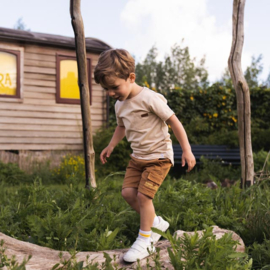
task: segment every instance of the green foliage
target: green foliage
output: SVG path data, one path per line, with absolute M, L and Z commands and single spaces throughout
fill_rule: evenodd
M 25 183 L 30 181 L 29 177 L 27 175 L 24 171 L 20 170 L 17 164 L 10 163 L 6 164 L 0 161 L 0 184 L 2 183 L 6 183 L 10 185 L 18 185 L 21 183 Z
M 70 183 L 83 182 L 85 178 L 85 164 L 84 159 L 82 156 L 78 155 L 72 155 L 68 154 L 62 158 L 62 160 L 58 168 L 54 169 L 53 174 L 53 178 L 55 179 L 55 183 L 60 183 L 64 184 L 65 183 L 69 184 Z
M 270 269 L 270 240 L 267 240 L 267 239 L 261 244 L 256 243 L 258 242 L 253 243 L 248 249 L 248 250 L 250 254 L 253 259 L 253 269 L 266 269 L 264 270 Z
M 94 147 L 96 154 L 95 158 L 96 170 L 96 175 L 99 177 L 103 177 L 109 174 L 113 173 L 117 171 L 125 171 L 127 165 L 130 158 L 131 151 L 130 144 L 126 141 L 128 140 L 124 139 L 121 141 L 119 143 L 115 148 L 108 161 L 109 162 L 104 165 L 102 165 L 99 155 L 105 147 L 107 147 L 112 137 L 114 131 L 114 127 L 112 127 L 108 129 L 102 129 L 96 132 L 96 133 L 93 139 L 94 141 Z
M 260 85 L 259 78 L 258 78 L 261 73 L 263 70 L 263 66 L 261 62 L 262 58 L 262 55 L 259 55 L 256 59 L 255 56 L 252 56 L 251 65 L 247 67 L 245 72 L 244 75 L 248 85 L 250 89 L 253 89 L 259 86 Z
M 200 89 L 197 91 L 190 91 L 180 88 L 175 89 L 171 92 L 166 93 L 166 97 L 169 105 L 183 124 L 187 132 L 190 142 L 194 144 L 225 144 L 234 147 L 239 145 L 235 91 L 230 88 L 224 87 L 220 83 L 216 83 L 206 89 Z M 251 89 L 251 94 L 252 140 L 253 150 L 258 151 L 262 149 L 269 151 L 270 147 L 269 126 L 270 112 L 268 108 L 270 101 L 270 89 L 266 89 L 264 87 Z M 173 137 L 174 143 L 176 143 L 176 139 Z
M 230 89 L 228 89 L 217 83 L 209 87 L 205 90 L 201 89 L 197 91 L 188 91 L 181 89 L 176 89 L 172 92 L 168 93 L 166 96 L 169 105 L 174 111 L 185 127 L 188 126 L 194 126 L 194 132 L 193 136 L 198 137 L 210 134 L 214 131 L 227 130 L 235 130 L 237 126 L 237 120 L 235 100 L 235 93 Z
M 136 81 L 139 85 L 143 85 L 153 89 L 154 90 L 163 93 L 170 92 L 172 88 L 179 87 L 190 90 L 194 90 L 200 87 L 206 87 L 208 84 L 208 74 L 204 66 L 205 62 L 204 58 L 200 60 L 197 65 L 195 58 L 191 58 L 188 47 L 183 48 L 179 45 L 175 44 L 171 49 L 171 54 L 164 57 L 164 61 L 157 61 L 156 58 L 158 54 L 157 48 L 154 46 L 151 48 L 144 61 L 136 65 L 136 73 L 137 77 Z
M 237 241 L 233 240 L 231 234 L 225 234 L 219 239 L 216 238 L 212 231 L 214 229 L 208 226 L 200 238 L 199 234 L 195 231 L 194 235 L 189 235 L 185 233 L 182 237 L 171 236 L 170 232 L 164 233 L 154 228 L 153 231 L 159 233 L 170 241 L 172 247 L 167 249 L 174 269 L 192 270 L 197 269 L 211 270 L 236 269 L 251 269 L 252 263 L 252 259 L 248 260 L 248 255 L 244 253 L 239 253 L 235 251 L 238 243 Z
M 126 204 L 121 196 L 122 177 L 116 174 L 97 181 L 98 188 L 90 190 L 85 189 L 82 184 L 74 184 L 53 186 L 43 185 L 40 178 L 30 185 L 13 187 L 2 183 L 0 190 L 0 231 L 17 239 L 60 250 L 84 250 L 91 251 L 104 250 L 128 247 L 137 237 L 139 227 L 139 216 Z M 212 190 L 193 180 L 188 181 L 183 179 L 178 180 L 167 178 L 156 195 L 154 201 L 157 214 L 163 216 L 170 224 L 170 234 L 180 229 L 187 231 L 201 230 L 208 226 L 215 225 L 232 230 L 241 236 L 247 246 L 252 246 L 255 241 L 260 245 L 266 245 L 270 239 L 270 190 L 269 179 L 261 182 L 248 189 L 244 190 L 239 188 L 239 181 L 229 188 L 221 188 L 215 173 L 211 174 L 210 170 L 211 164 L 207 164 L 208 168 L 204 173 L 209 173 L 209 177 L 218 184 L 217 190 Z M 255 255 L 258 262 L 262 248 L 253 248 L 248 252 Z M 199 180 L 202 175 L 194 173 L 193 178 Z M 209 248 L 217 247 L 207 242 L 207 237 L 206 242 Z M 156 258 L 156 269 L 158 269 L 158 253 Z M 227 240 L 219 246 L 226 246 Z M 212 263 L 213 259 L 209 254 L 209 259 Z M 217 249 L 217 254 L 222 251 Z M 183 251 L 181 256 L 187 251 Z M 109 262 L 113 265 L 113 261 Z
M 266 152 L 267 151 L 260 150 L 260 151 L 256 153 L 255 151 L 253 154 L 254 164 L 254 168 L 255 172 L 262 171 L 263 167 L 265 172 L 269 172 L 270 170 L 270 153 Z

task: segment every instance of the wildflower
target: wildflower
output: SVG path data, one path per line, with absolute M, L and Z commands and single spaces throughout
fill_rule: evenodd
M 227 99 L 226 98 L 225 94 L 223 97 L 223 100 Z
M 194 100 L 194 97 L 192 96 L 190 96 L 190 100 Z
M 149 85 L 146 80 L 144 83 L 147 88 L 149 88 Z
M 222 102 L 222 105 L 225 106 L 227 104 L 224 102 Z
M 218 117 L 218 113 L 214 113 L 213 116 L 213 117 L 217 118 L 215 117 Z
M 231 117 L 231 119 L 235 122 L 237 122 L 237 119 L 235 117 Z

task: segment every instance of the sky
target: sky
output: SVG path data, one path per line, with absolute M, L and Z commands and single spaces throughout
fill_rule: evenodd
M 158 49 L 158 59 L 162 61 L 165 55 L 170 53 L 170 48 L 175 44 L 189 47 L 191 56 L 199 61 L 204 55 L 206 59 L 206 67 L 209 73 L 209 80 L 214 81 L 220 79 L 227 65 L 227 61 L 230 53 L 232 38 L 232 12 L 233 0 L 124 0 L 81 0 L 81 7 L 86 37 L 92 37 L 100 39 L 115 48 L 123 48 L 128 50 L 135 58 L 137 62 L 142 61 L 154 44 Z M 30 31 L 67 36 L 73 36 L 69 10 L 70 0 L 0 0 L 0 27 L 13 28 L 20 17 Z M 270 36 L 265 32 L 270 24 L 270 0 L 246 0 L 245 13 L 245 36 L 242 57 L 242 70 L 250 65 L 252 56 L 258 57 L 262 53 L 264 70 L 259 79 L 265 80 L 270 72 Z

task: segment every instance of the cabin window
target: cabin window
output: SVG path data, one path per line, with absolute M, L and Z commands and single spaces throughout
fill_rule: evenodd
M 15 98 L 20 98 L 20 51 L 5 50 L 0 48 L 0 97 Z
M 80 95 L 78 83 L 78 73 L 76 57 L 71 56 L 57 55 L 57 88 L 56 99 L 57 103 L 76 104 L 80 104 Z M 90 104 L 92 103 L 91 88 L 91 60 L 87 58 L 87 70 L 89 86 Z

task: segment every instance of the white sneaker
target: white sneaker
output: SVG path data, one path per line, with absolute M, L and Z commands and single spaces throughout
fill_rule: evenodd
M 136 262 L 138 258 L 139 259 L 142 259 L 146 257 L 155 252 L 155 247 L 150 243 L 152 242 L 148 243 L 147 242 L 139 238 L 136 239 L 138 240 L 136 240 L 128 251 L 123 257 L 124 261 L 129 262 Z
M 166 221 L 160 216 L 158 216 L 159 220 L 159 224 L 155 226 L 152 227 L 155 228 L 156 228 L 162 231 L 163 232 L 165 232 L 169 227 L 169 223 Z M 161 236 L 161 235 L 152 231 L 151 237 L 153 241 L 153 244 L 156 244 L 160 238 Z

